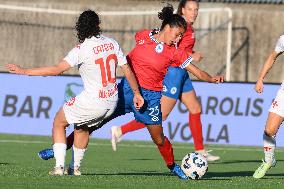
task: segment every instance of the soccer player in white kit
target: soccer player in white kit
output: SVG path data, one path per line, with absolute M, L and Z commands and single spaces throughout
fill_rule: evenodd
M 276 139 L 276 134 L 283 120 L 284 116 L 284 80 L 281 86 L 277 93 L 275 98 L 271 105 L 265 127 L 264 134 L 263 132 L 264 152 L 265 157 L 259 168 L 254 173 L 253 177 L 257 179 L 262 178 L 270 168 L 276 165 L 275 155 Z M 277 58 L 280 55 L 284 52 L 284 34 L 278 40 L 275 49 L 268 57 L 265 63 L 262 68 L 255 86 L 255 91 L 262 94 L 263 88 L 263 81 L 267 73 L 271 69 Z
M 77 65 L 84 85 L 84 90 L 77 96 L 71 99 L 63 105 L 57 113 L 54 120 L 52 132 L 54 154 L 56 161 L 56 166 L 48 173 L 52 175 L 63 175 L 65 162 L 66 150 L 66 135 L 65 130 L 68 125 L 73 124 L 75 127 L 74 132 L 73 159 L 74 164 L 70 166 L 69 170 L 72 170 L 74 175 L 80 175 L 80 165 L 87 147 L 89 136 L 88 127 L 96 127 L 106 118 L 110 116 L 115 110 L 118 99 L 118 93 L 116 81 L 116 66 L 120 65 L 126 77 L 129 82 L 134 94 L 133 103 L 138 110 L 142 107 L 144 100 L 140 93 L 137 82 L 133 73 L 127 63 L 126 58 L 122 52 L 119 45 L 114 39 L 101 35 L 100 20 L 97 14 L 91 10 L 87 10 L 82 13 L 78 19 L 76 26 L 77 34 L 80 44 L 73 48 L 64 59 L 54 66 L 26 69 L 14 64 L 7 64 L 6 67 L 11 73 L 38 76 L 43 76 L 58 75 Z

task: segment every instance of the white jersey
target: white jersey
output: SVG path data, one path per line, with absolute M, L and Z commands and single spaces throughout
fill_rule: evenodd
M 84 90 L 90 95 L 94 97 L 99 99 L 106 100 L 111 97 L 117 95 L 116 76 L 116 69 L 117 65 L 121 66 L 128 63 L 119 45 L 115 40 L 101 35 L 100 37 L 93 37 L 89 39 L 85 39 L 83 43 L 72 49 L 64 59 L 66 61 L 72 66 L 70 67 L 78 66 L 79 72 L 83 81 L 84 86 Z
M 276 96 L 273 102 L 270 107 L 269 112 L 272 112 L 283 117 L 284 117 L 284 81 L 283 79 L 280 89 L 278 91 Z M 276 44 L 275 48 L 275 52 L 279 53 L 284 52 L 284 35 L 280 36 Z
M 275 48 L 275 52 L 279 53 L 284 52 L 284 35 L 280 36 L 276 44 Z
M 64 104 L 63 108 L 67 122 L 70 124 L 75 124 L 75 126 L 86 125 L 90 127 L 99 125 L 102 121 L 104 119 L 111 115 L 114 111 L 118 100 L 118 91 L 116 83 L 116 69 L 117 65 L 121 66 L 128 63 L 118 44 L 115 40 L 104 36 L 99 37 L 93 37 L 89 39 L 85 39 L 83 43 L 72 49 L 64 59 L 66 61 L 72 66 L 70 67 L 78 66 L 79 71 L 84 85 L 84 89 L 81 93 Z

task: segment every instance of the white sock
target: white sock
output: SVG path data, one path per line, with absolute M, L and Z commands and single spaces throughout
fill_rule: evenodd
M 56 160 L 56 164 L 55 167 L 64 167 L 65 163 L 66 150 L 67 146 L 66 144 L 62 143 L 55 143 L 53 146 L 54 156 Z
M 263 138 L 264 146 L 265 162 L 270 163 L 271 163 L 274 161 L 275 157 L 276 139 L 275 141 L 276 136 L 275 135 L 271 137 L 267 135 L 266 134 L 264 131 Z
M 84 154 L 87 149 L 81 149 L 77 148 L 74 146 L 73 145 L 72 155 L 72 159 L 70 164 L 70 168 L 74 169 L 74 167 L 80 167 L 82 159 L 83 159 L 84 155 Z

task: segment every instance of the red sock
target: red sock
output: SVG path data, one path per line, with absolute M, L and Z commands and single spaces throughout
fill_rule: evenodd
M 74 140 L 74 130 L 67 138 L 67 150 L 71 148 L 73 146 Z
M 157 146 L 168 168 L 172 167 L 174 163 L 174 157 L 172 145 L 166 136 L 165 138 L 164 136 L 164 145 L 161 145 Z
M 128 123 L 121 126 L 121 130 L 123 135 L 129 132 L 135 131 L 146 127 L 143 123 L 138 122 L 135 120 L 129 122 Z
M 193 139 L 194 143 L 195 150 L 202 150 L 204 149 L 203 140 L 202 128 L 201 119 L 201 113 L 196 113 L 198 114 L 190 114 L 189 117 L 189 125 Z

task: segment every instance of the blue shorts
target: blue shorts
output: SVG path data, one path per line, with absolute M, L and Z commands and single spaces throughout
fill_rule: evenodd
M 166 75 L 163 82 L 163 88 L 162 95 L 172 98 L 177 99 L 179 99 L 181 94 L 187 92 L 194 90 L 191 80 L 186 70 L 179 67 L 169 67 Z
M 111 117 L 112 120 L 116 117 L 123 115 L 127 113 L 133 112 L 136 120 L 145 124 L 146 125 L 158 125 L 162 124 L 162 117 L 160 101 L 161 97 L 161 92 L 154 91 L 141 88 L 140 91 L 144 99 L 144 105 L 138 112 L 134 106 L 133 102 L 133 98 L 134 96 L 131 88 L 129 84 L 125 78 L 124 77 L 118 85 L 118 92 L 119 98 L 118 102 L 117 107 L 114 113 Z

